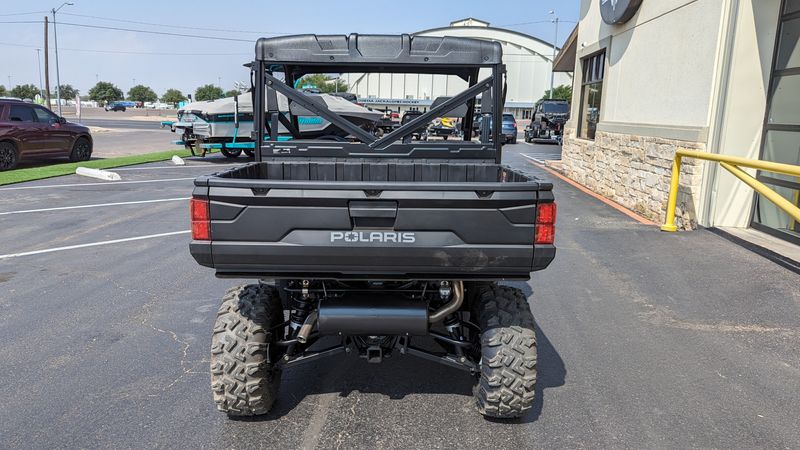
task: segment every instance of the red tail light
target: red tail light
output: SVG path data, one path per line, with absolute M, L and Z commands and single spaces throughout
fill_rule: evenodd
M 538 205 L 537 212 L 535 239 L 535 244 L 554 244 L 555 227 L 557 212 L 557 208 L 556 203 L 543 203 Z
M 208 199 L 192 198 L 190 202 L 191 230 L 193 240 L 211 240 L 210 225 L 210 208 Z

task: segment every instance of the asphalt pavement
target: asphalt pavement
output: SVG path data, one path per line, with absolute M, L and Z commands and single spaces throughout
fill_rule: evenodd
M 90 127 L 98 127 L 115 129 L 134 130 L 156 130 L 160 129 L 160 120 L 170 120 L 165 118 L 154 120 L 139 120 L 123 118 L 86 118 L 79 121 L 75 120 L 77 122 Z
M 225 289 L 247 280 L 215 279 L 212 270 L 198 266 L 188 253 L 188 198 L 194 176 L 224 168 L 224 158 L 190 159 L 184 168 L 157 163 L 120 170 L 123 182 L 109 183 L 70 175 L 0 188 L 0 380 L 0 448 L 577 448 L 596 447 L 659 448 L 800 448 L 800 276 L 704 230 L 669 234 L 634 220 L 534 166 L 526 157 L 553 153 L 552 146 L 520 144 L 505 147 L 507 164 L 552 181 L 559 207 L 556 261 L 526 283 L 509 283 L 526 291 L 538 324 L 539 378 L 535 407 L 520 421 L 493 421 L 482 418 L 473 408 L 472 381 L 464 372 L 400 354 L 376 366 L 346 355 L 287 369 L 277 403 L 270 415 L 250 420 L 229 420 L 215 409 L 209 389 L 209 344 L 215 313 Z

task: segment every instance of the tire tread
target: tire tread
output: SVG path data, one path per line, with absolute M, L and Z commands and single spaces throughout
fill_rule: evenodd
M 474 301 L 473 310 L 482 331 L 481 338 L 481 349 L 482 353 L 480 377 L 474 392 L 477 407 L 480 413 L 488 417 L 501 418 L 515 418 L 520 416 L 533 405 L 537 375 L 537 354 L 534 319 L 525 296 L 521 290 L 492 283 L 479 288 Z
M 219 309 L 213 330 L 211 350 L 211 385 L 214 400 L 219 410 L 225 412 L 230 416 L 253 416 L 267 413 L 276 399 L 281 373 L 269 363 L 269 342 L 273 339 L 269 331 L 271 327 L 282 322 L 282 307 L 271 287 L 260 284 L 252 284 L 239 286 L 228 290 Z

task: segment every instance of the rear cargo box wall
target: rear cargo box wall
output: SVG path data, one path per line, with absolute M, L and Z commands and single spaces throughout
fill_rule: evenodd
M 277 162 L 271 161 L 248 166 L 238 171 L 232 171 L 230 177 L 246 179 L 334 181 L 352 182 L 357 181 L 372 181 L 407 182 L 411 181 L 430 182 L 524 182 L 530 180 L 526 177 L 497 165 L 475 164 L 429 163 L 408 164 L 404 163 L 317 162 Z

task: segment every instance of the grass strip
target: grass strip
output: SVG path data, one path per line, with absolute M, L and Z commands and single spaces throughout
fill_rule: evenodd
M 191 151 L 184 149 L 174 150 L 110 158 L 71 163 L 66 163 L 0 172 L 0 185 L 5 185 L 42 179 L 66 175 L 70 174 L 74 174 L 78 166 L 83 167 L 99 169 L 105 169 L 147 163 L 167 160 L 171 159 L 173 155 L 177 155 L 182 158 L 191 156 Z

